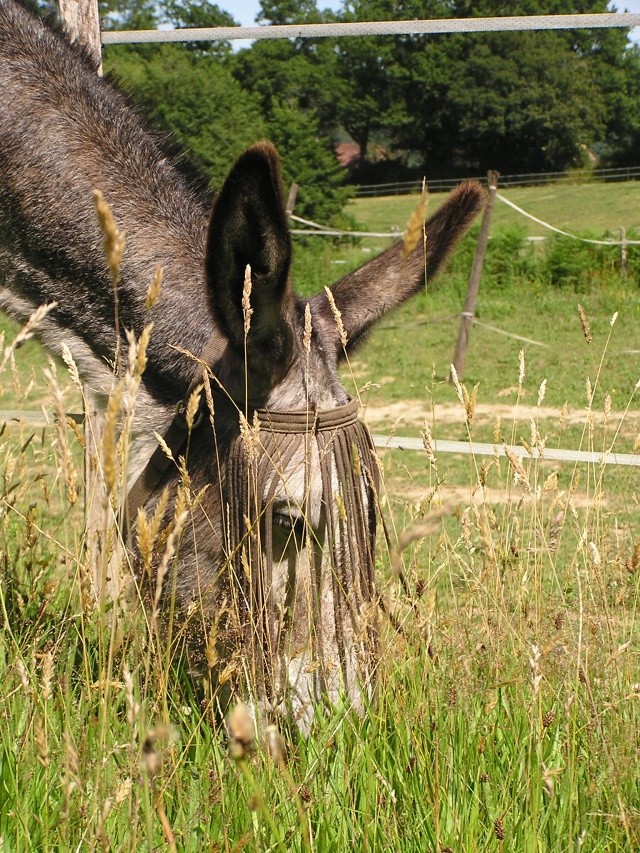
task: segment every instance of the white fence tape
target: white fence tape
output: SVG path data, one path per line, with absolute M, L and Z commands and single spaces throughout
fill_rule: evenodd
M 357 36 L 496 32 L 513 31 L 613 28 L 631 28 L 640 25 L 640 14 L 632 13 L 483 17 L 425 20 L 280 25 L 243 27 L 186 28 L 170 30 L 105 31 L 101 33 L 102 44 L 185 42 L 227 40 L 243 40 L 316 38 Z
M 497 198 L 523 216 L 549 230 L 566 237 L 586 243 L 598 245 L 612 246 L 633 245 L 640 245 L 640 240 L 601 240 L 584 238 L 558 228 L 531 214 L 508 199 L 498 192 L 495 193 Z
M 508 450 L 520 459 L 542 459 L 546 461 L 578 462 L 602 465 L 640 466 L 640 454 L 604 453 L 545 448 L 541 454 L 536 448 L 529 453 L 523 446 L 508 445 Z M 505 446 L 485 443 L 442 440 L 434 440 L 433 444 L 435 453 L 454 453 L 478 456 L 506 456 Z M 383 449 L 424 450 L 424 445 L 421 439 L 406 437 L 391 437 L 380 435 L 372 435 L 376 448 Z

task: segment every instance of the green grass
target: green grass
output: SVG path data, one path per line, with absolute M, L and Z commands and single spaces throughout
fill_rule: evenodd
M 167 848 L 168 826 L 180 851 L 254 851 L 620 851 L 640 848 L 640 656 L 639 652 L 640 562 L 638 469 L 532 461 L 518 469 L 505 458 L 459 456 L 399 451 L 381 453 L 385 487 L 381 498 L 392 541 L 392 556 L 379 540 L 378 583 L 399 632 L 383 619 L 377 696 L 361 719 L 338 708 L 319 716 L 308 740 L 287 733 L 287 767 L 273 760 L 261 740 L 252 755 L 235 762 L 206 701 L 179 665 L 169 667 L 162 640 L 140 613 L 121 623 L 122 632 L 109 631 L 107 615 L 95 609 L 88 591 L 89 569 L 83 547 L 81 500 L 72 505 L 50 432 L 8 424 L 0 439 L 0 833 L 3 851 L 100 849 L 141 851 Z M 345 385 L 362 396 L 375 430 L 419 437 L 426 418 L 435 438 L 540 443 L 555 447 L 633 452 L 640 432 L 635 386 L 640 376 L 639 301 L 635 281 L 582 257 L 575 280 L 561 288 L 517 240 L 515 252 L 498 229 L 480 291 L 478 318 L 489 325 L 546 343 L 543 349 L 477 326 L 472 331 L 464 378 L 468 394 L 479 385 L 471 420 L 447 380 L 474 242 L 471 237 L 441 282 L 384 322 L 344 369 Z M 296 253 L 294 280 L 316 291 L 368 256 L 373 242 L 352 246 L 310 245 Z M 3 408 L 37 408 L 45 394 L 43 351 L 30 341 L 2 373 Z M 408 205 L 397 224 L 402 228 L 414 201 L 384 199 L 357 219 L 377 230 L 394 203 Z M 556 188 L 540 188 L 527 201 L 543 219 L 562 210 L 540 197 Z M 588 186 L 623 196 L 639 189 L 632 184 Z M 576 303 L 583 305 L 594 337 L 586 343 Z M 578 228 L 585 197 L 565 224 Z M 67 430 L 79 477 L 78 439 Z M 587 407 L 586 377 L 596 393 Z M 519 350 L 524 352 L 525 377 L 520 381 Z M 542 380 L 547 380 L 545 399 L 537 406 Z M 586 221 L 579 228 L 616 227 Z
M 633 181 L 624 183 L 587 183 L 583 184 L 561 183 L 538 187 L 531 187 L 499 189 L 501 194 L 536 217 L 571 233 L 591 232 L 600 236 L 608 233 L 617 236 L 622 225 L 627 231 L 640 229 L 640 182 Z M 374 198 L 370 197 L 354 199 L 347 209 L 358 221 L 366 224 L 367 228 L 376 231 L 385 231 L 395 227 L 402 231 L 418 200 L 417 195 Z M 497 199 L 492 220 L 492 234 L 519 222 L 524 222 L 528 234 L 545 237 L 549 231 L 525 219 Z M 434 211 L 446 194 L 435 193 L 430 196 L 429 210 Z

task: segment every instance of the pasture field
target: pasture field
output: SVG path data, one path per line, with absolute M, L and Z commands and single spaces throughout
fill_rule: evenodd
M 638 383 L 640 379 L 640 303 L 635 255 L 630 254 L 628 279 L 621 278 L 615 249 L 573 254 L 560 241 L 545 252 L 526 243 L 514 217 L 501 222 L 497 214 L 480 295 L 462 388 L 447 381 L 474 243 L 472 234 L 442 280 L 384 323 L 344 367 L 345 385 L 360 397 L 373 432 L 426 438 L 425 452 L 381 451 L 383 482 L 380 500 L 390 543 L 380 534 L 378 585 L 390 618 L 382 616 L 377 694 L 361 720 L 342 707 L 321 715 L 307 740 L 285 730 L 286 760 L 259 739 L 252 753 L 233 760 L 211 711 L 152 624 L 140 614 L 120 624 L 92 605 L 82 544 L 81 433 L 7 423 L 0 439 L 0 850 L 370 851 L 616 851 L 640 849 L 640 469 L 629 467 L 452 455 L 429 452 L 429 437 L 600 451 L 639 452 Z M 554 224 L 583 233 L 637 227 L 639 184 L 567 186 L 585 192 L 579 201 L 560 201 L 566 186 L 507 191 L 518 203 Z M 0 353 L 3 409 L 54 407 L 41 373 L 48 360 L 30 341 L 22 349 Z M 294 281 L 316 291 L 377 250 L 385 241 L 332 245 L 298 241 Z M 403 227 L 417 199 L 404 198 L 355 202 L 356 216 L 367 228 Z M 66 409 L 79 406 L 78 391 L 62 389 Z M 605 221 L 606 199 L 626 199 Z M 69 384 L 60 366 L 53 386 Z M 7 344 L 17 331 L 7 322 Z

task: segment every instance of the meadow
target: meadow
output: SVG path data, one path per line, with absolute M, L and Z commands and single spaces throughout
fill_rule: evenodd
M 49 426 L 7 421 L 0 437 L 0 850 L 371 851 L 620 851 L 640 848 L 640 549 L 638 468 L 545 460 L 544 448 L 638 453 L 640 441 L 637 387 L 640 383 L 640 247 L 629 247 L 627 277 L 620 275 L 620 248 L 595 247 L 554 237 L 544 245 L 525 240 L 542 231 L 498 204 L 462 384 L 447 381 L 477 230 L 467 238 L 443 277 L 380 326 L 344 369 L 344 384 L 359 397 L 372 432 L 424 438 L 425 451 L 380 451 L 383 480 L 380 500 L 391 542 L 379 536 L 378 583 L 389 618 L 381 616 L 377 693 L 362 719 L 341 707 L 320 715 L 308 739 L 283 730 L 284 747 L 258 738 L 253 750 L 234 757 L 208 703 L 144 616 L 138 615 L 116 636 L 113 620 L 91 600 L 89 559 L 83 549 L 82 432 L 72 423 L 56 430 L 52 412 L 77 410 L 81 396 L 61 364 L 52 364 L 33 340 L 14 348 L 18 328 L 3 320 L 6 337 L 0 356 L 3 409 L 46 410 Z M 597 237 L 640 228 L 639 184 L 571 184 L 505 191 L 506 197 L 560 228 Z M 315 292 L 387 245 L 381 238 L 339 244 L 318 238 L 296 239 L 294 280 L 303 293 Z M 348 210 L 367 230 L 403 229 L 417 198 L 357 199 Z M 433 439 L 473 440 L 538 448 L 538 460 L 441 454 L 433 451 Z

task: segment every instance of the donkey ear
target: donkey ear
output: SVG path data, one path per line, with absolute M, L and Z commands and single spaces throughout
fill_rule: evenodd
M 291 244 L 282 192 L 279 158 L 274 147 L 269 142 L 261 142 L 247 149 L 235 163 L 214 202 L 208 233 L 205 266 L 215 315 L 222 331 L 236 349 L 243 350 L 245 342 L 245 317 L 243 311 L 243 293 L 246 266 L 250 265 L 252 283 L 250 306 L 253 311 L 247 336 L 247 347 L 254 360 L 267 354 L 281 363 L 288 358 L 292 344 L 289 320 L 293 299 L 288 277 L 291 257 Z
M 425 267 L 428 282 L 438 273 L 456 243 L 465 233 L 486 202 L 486 193 L 478 182 L 467 182 L 455 189 L 426 224 L 426 260 L 422 240 L 410 255 L 405 257 L 403 243 L 397 243 L 365 265 L 339 281 L 331 289 L 336 305 L 341 314 L 350 347 L 357 345 L 376 321 L 425 287 Z M 314 297 L 315 309 L 327 318 L 330 325 L 333 321 L 331 311 L 325 293 Z M 337 340 L 338 353 L 343 351 Z

